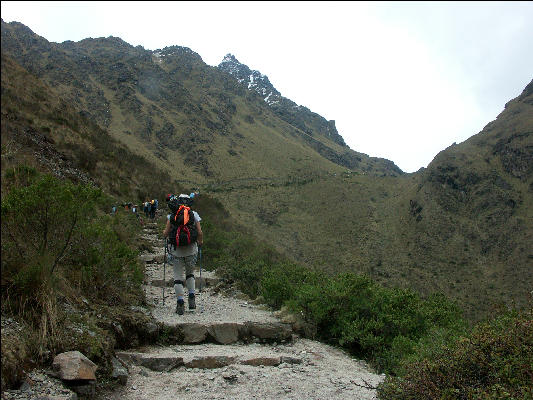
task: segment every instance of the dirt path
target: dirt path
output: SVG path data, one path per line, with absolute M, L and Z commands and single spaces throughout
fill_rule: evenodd
M 164 400 L 189 399 L 376 399 L 375 390 L 368 388 L 377 386 L 385 376 L 375 374 L 362 362 L 352 358 L 339 349 L 314 341 L 298 337 L 287 324 L 283 324 L 272 312 L 258 305 L 252 304 L 237 294 L 232 296 L 224 295 L 218 288 L 216 275 L 202 271 L 202 282 L 197 282 L 197 287 L 203 284 L 202 290 L 197 293 L 197 309 L 180 316 L 174 313 L 176 299 L 172 285 L 172 269 L 166 266 L 165 302 L 163 306 L 163 264 L 164 252 L 161 239 L 157 239 L 156 224 L 148 222 L 144 231 L 144 238 L 154 245 L 155 252 L 141 255 L 147 264 L 144 289 L 155 319 L 165 325 L 180 328 L 184 338 L 182 344 L 167 346 L 149 346 L 129 351 L 117 352 L 117 357 L 127 366 L 129 375 L 126 385 L 112 392 L 102 393 L 100 399 Z

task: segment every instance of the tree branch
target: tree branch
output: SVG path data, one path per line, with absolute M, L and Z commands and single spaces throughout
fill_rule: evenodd
M 370 390 L 376 390 L 377 388 L 377 386 L 373 386 L 367 382 L 367 381 L 362 378 L 359 378 L 363 381 L 364 385 L 359 384 L 352 380 L 350 382 L 355 385 L 359 387 L 364 388 Z
M 75 228 L 77 221 L 78 214 L 76 213 L 69 231 L 67 239 L 63 248 L 60 253 L 55 260 L 51 270 L 51 274 L 53 274 L 55 268 L 60 260 L 63 256 L 70 242 L 74 228 Z

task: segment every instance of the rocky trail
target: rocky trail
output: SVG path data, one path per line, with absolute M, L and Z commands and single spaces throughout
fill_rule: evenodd
M 196 272 L 196 310 L 189 311 L 186 303 L 185 315 L 175 314 L 176 298 L 174 291 L 172 269 L 168 264 L 164 267 L 164 247 L 158 235 L 156 223 L 150 221 L 144 226 L 143 238 L 152 245 L 152 252 L 146 252 L 140 256 L 146 264 L 146 274 L 143 287 L 151 314 L 161 330 L 166 331 L 166 346 L 155 344 L 127 350 L 116 350 L 115 370 L 118 381 L 122 383 L 109 390 L 93 392 L 88 398 L 145 400 L 206 399 L 376 399 L 376 386 L 384 379 L 384 375 L 375 374 L 365 363 L 352 358 L 343 351 L 319 342 L 301 337 L 289 322 L 260 304 L 254 304 L 243 295 L 217 278 L 215 273 L 203 271 L 201 280 L 198 268 Z M 59 382 L 37 370 L 32 376 L 32 389 L 12 391 L 5 399 L 39 398 L 78 399 L 75 393 L 62 387 Z
M 128 368 L 128 377 L 126 385 L 111 393 L 104 393 L 101 398 L 116 399 L 297 399 L 376 399 L 375 390 L 368 388 L 377 386 L 384 377 L 370 371 L 365 363 L 352 358 L 339 349 L 311 340 L 302 338 L 293 332 L 291 325 L 283 322 L 272 312 L 247 300 L 237 292 L 225 293 L 219 280 L 214 273 L 202 271 L 202 280 L 197 269 L 197 309 L 193 311 L 188 310 L 181 316 L 175 314 L 175 299 L 172 270 L 166 265 L 165 301 L 163 305 L 163 272 L 164 250 L 158 238 L 155 224 L 147 223 L 143 238 L 152 243 L 157 252 L 141 255 L 146 264 L 145 290 L 148 303 L 153 305 L 152 315 L 158 322 L 177 328 L 181 335 L 182 343 L 166 347 L 158 346 L 149 346 L 133 350 L 117 352 L 117 356 Z

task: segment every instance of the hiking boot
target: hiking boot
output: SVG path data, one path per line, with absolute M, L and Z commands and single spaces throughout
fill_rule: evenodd
M 179 315 L 183 315 L 184 313 L 184 300 L 182 299 L 178 299 L 177 301 L 176 310 L 175 312 Z
M 189 309 L 191 310 L 196 308 L 195 299 L 195 295 L 192 293 L 190 293 L 188 299 Z

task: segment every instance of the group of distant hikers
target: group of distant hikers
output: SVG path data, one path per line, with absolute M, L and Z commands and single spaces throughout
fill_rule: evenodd
M 143 211 L 146 218 L 154 219 L 158 208 L 158 201 L 156 198 L 151 200 L 147 200 L 142 203 Z M 141 225 L 145 224 L 140 214 L 139 205 L 129 202 L 127 203 L 125 202 L 120 205 L 124 210 L 128 212 L 130 211 L 134 213 L 140 221 Z M 118 210 L 117 204 L 112 206 L 111 214 L 114 215 Z
M 165 198 L 170 212 L 167 216 L 166 225 L 162 233 L 165 239 L 165 268 L 167 261 L 173 267 L 174 287 L 177 298 L 175 312 L 179 315 L 183 315 L 185 310 L 185 285 L 188 292 L 188 307 L 190 311 L 196 309 L 195 292 L 195 279 L 194 270 L 198 261 L 201 257 L 201 247 L 203 243 L 203 234 L 200 223 L 201 219 L 200 215 L 192 209 L 194 199 L 197 193 L 175 195 L 169 193 Z M 146 217 L 154 220 L 158 205 L 158 199 L 143 202 L 143 210 Z M 122 207 L 126 211 L 135 213 L 143 225 L 143 220 L 139 213 L 139 206 L 132 203 L 123 203 Z M 116 214 L 117 206 L 113 205 L 111 214 Z

